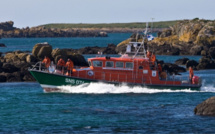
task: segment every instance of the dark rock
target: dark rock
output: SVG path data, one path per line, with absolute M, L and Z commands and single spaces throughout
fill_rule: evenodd
M 6 82 L 7 80 L 6 76 L 2 75 L 0 75 L 0 82 Z
M 26 62 L 28 63 L 32 63 L 37 62 L 37 60 L 35 56 L 31 55 L 27 55 L 26 58 Z
M 61 58 L 65 60 L 67 59 L 67 51 L 69 51 L 65 49 L 61 49 L 57 48 L 58 49 L 53 49 L 51 54 L 53 58 L 55 63 L 57 63 L 57 61 Z
M 4 59 L 6 59 L 6 62 L 11 62 L 19 60 L 19 58 L 13 53 L 7 53 L 6 55 L 5 53 Z
M 201 50 L 202 52 L 203 48 L 202 46 L 193 46 L 190 51 L 191 55 L 201 55 Z
M 15 73 L 11 73 L 13 74 L 9 76 L 11 77 L 7 77 L 7 81 L 10 82 L 19 82 L 23 81 L 22 78 L 21 73 L 19 72 L 13 72 Z
M 99 51 L 103 51 L 102 48 L 101 48 L 97 46 L 93 47 L 85 47 L 80 49 L 79 52 L 82 54 L 98 54 Z M 104 48 L 103 47 L 103 49 L 104 49 Z
M 2 43 L 0 43 L 0 47 L 6 47 L 6 45 Z
M 3 64 L 0 60 L 0 68 L 2 68 Z
M 55 48 L 57 49 L 53 49 L 51 54 L 53 58 L 54 58 L 59 55 L 64 55 L 62 54 L 66 55 L 67 54 L 66 51 L 62 50 L 64 49 Z
M 18 68 L 13 65 L 8 63 L 4 63 L 2 67 L 3 71 L 7 73 L 12 73 L 20 70 L 18 69 L 20 68 Z
M 33 76 L 29 73 L 28 73 L 24 75 L 23 78 L 24 81 L 36 81 Z
M 38 58 L 40 59 L 44 59 L 45 56 L 49 57 L 51 60 L 52 56 L 51 57 L 52 50 L 52 46 L 50 45 L 45 45 L 47 46 L 42 46 L 40 50 L 37 55 Z
M 187 58 L 181 58 L 183 59 L 179 59 L 175 61 L 175 64 L 180 65 L 185 65 L 189 59 Z
M 39 43 L 34 46 L 32 50 L 32 55 L 36 57 L 37 59 L 38 57 L 38 53 L 40 52 L 40 56 L 44 54 L 45 53 L 41 53 L 43 52 L 41 49 L 44 45 L 45 46 L 52 48 L 47 42 L 43 43 Z M 43 56 L 42 59 L 44 58 Z M 39 51 L 41 50 L 41 52 Z M 50 55 L 51 55 L 51 54 L 50 53 Z
M 6 21 L 8 22 L 4 22 L 0 23 L 0 29 L 2 29 L 4 31 L 14 30 L 15 28 L 13 26 L 14 22 L 12 21 Z
M 20 71 L 28 71 L 28 68 L 31 67 L 31 64 L 24 62 L 14 62 L 13 65 L 18 68 L 19 68 Z
M 206 56 L 207 54 L 206 50 L 202 50 L 201 52 L 201 56 Z
M 215 69 L 215 62 L 209 58 L 205 57 L 202 57 L 199 61 L 199 63 L 197 67 L 198 70 L 205 69 Z
M 29 55 L 26 53 L 18 53 L 17 56 L 21 61 L 26 61 L 26 57 Z
M 209 50 L 209 52 L 208 52 L 211 58 L 215 59 L 215 47 L 211 47 Z
M 186 68 L 189 69 L 187 68 L 192 67 L 193 69 L 197 69 L 195 68 L 197 67 L 199 63 L 197 61 L 193 60 L 188 60 L 186 63 Z
M 82 55 L 78 54 L 74 54 L 72 55 L 68 55 L 68 58 L 72 60 L 74 64 L 74 65 L 79 66 L 89 66 L 85 59 Z
M 212 97 L 208 99 L 203 102 L 195 107 L 194 112 L 196 115 L 212 116 L 215 116 L 215 97 Z
M 163 70 L 166 70 L 169 74 L 173 75 L 171 74 L 176 74 L 176 75 L 180 73 L 178 72 L 186 72 L 186 69 L 175 64 L 169 63 L 164 63 L 162 66 Z
M 116 50 L 115 52 L 116 45 L 112 44 L 108 44 L 108 46 L 104 49 L 103 54 L 117 54 Z

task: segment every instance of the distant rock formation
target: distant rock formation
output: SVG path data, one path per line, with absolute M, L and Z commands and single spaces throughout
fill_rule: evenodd
M 203 102 L 195 107 L 194 112 L 196 115 L 211 116 L 215 116 L 215 97 L 212 97 L 208 99 Z
M 12 21 L 8 21 L 10 22 L 6 22 L 0 23 L 0 37 L 3 38 L 15 38 L 24 37 L 28 38 L 33 37 L 106 37 L 108 36 L 106 32 L 93 31 L 76 29 L 53 29 L 47 28 L 40 26 L 42 27 L 34 27 L 30 28 L 28 27 L 20 29 L 15 27 L 13 27 L 14 22 Z
M 9 22 L 0 23 L 0 29 L 4 31 L 8 31 L 16 29 L 17 28 L 13 27 L 14 23 L 13 21 L 7 21 Z
M 7 46 L 3 43 L 0 43 L 0 47 L 5 47 Z
M 197 19 L 190 20 L 186 20 L 178 22 L 177 24 L 173 26 L 168 29 L 162 31 L 162 32 L 158 33 L 158 37 L 151 41 L 145 43 L 147 43 L 147 45 L 148 49 L 155 52 L 155 54 L 162 55 L 199 55 L 204 54 L 212 56 L 215 56 L 215 51 L 213 51 L 215 46 L 215 21 L 201 20 Z M 128 39 L 118 44 L 117 47 L 118 51 L 122 51 L 125 50 L 126 44 L 130 41 L 135 40 L 142 41 L 142 36 L 134 34 Z

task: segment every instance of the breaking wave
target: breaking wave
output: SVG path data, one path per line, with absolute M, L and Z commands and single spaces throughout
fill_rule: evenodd
M 63 86 L 59 87 L 63 90 L 60 92 L 67 93 L 75 93 L 92 94 L 113 94 L 130 93 L 146 93 L 150 94 L 157 93 L 161 93 L 168 92 L 166 93 L 179 92 L 215 92 L 215 88 L 213 85 L 205 86 L 203 85 L 200 90 L 192 90 L 188 88 L 189 89 L 173 89 L 169 88 L 163 89 L 142 87 L 138 86 L 130 87 L 125 84 L 120 86 L 112 85 L 114 84 L 98 83 L 91 83 L 89 84 L 84 84 L 77 86 Z

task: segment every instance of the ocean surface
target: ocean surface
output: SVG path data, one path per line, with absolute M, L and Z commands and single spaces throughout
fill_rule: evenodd
M 130 37 L 131 33 L 118 33 L 114 34 L 108 34 L 108 37 L 82 37 L 64 38 L 6 38 L 0 39 L 0 43 L 4 43 L 7 47 L 3 48 L 0 47 L 0 52 L 5 52 L 17 50 L 26 51 L 32 51 L 33 46 L 38 43 L 42 43 L 47 42 L 51 45 L 52 45 L 53 49 L 58 48 L 69 48 L 76 49 L 89 46 L 94 46 L 105 47 L 109 44 L 112 43 L 116 45 L 122 41 Z
M 53 93 L 45 93 L 37 82 L 30 83 L 26 82 L 22 83 L 0 83 L 0 133 L 215 133 L 215 117 L 201 116 L 194 115 L 194 110 L 195 106 L 210 97 L 215 96 L 215 70 L 201 70 L 193 72 L 202 78 L 203 84 L 200 90 L 195 90 L 185 89 L 181 90 L 168 88 L 166 89 L 154 89 L 143 87 L 129 87 L 125 85 L 119 86 L 115 86 L 110 84 L 98 83 L 92 83 L 88 85 L 82 85 L 74 87 L 65 86 L 63 92 Z M 78 48 L 88 46 L 105 46 L 110 43 L 117 44 L 131 35 L 129 34 L 112 34 L 105 38 L 36 38 L 8 39 L 1 39 L 0 42 L 6 44 L 8 48 L 0 48 L 0 52 L 4 52 L 18 50 L 30 51 L 35 44 L 39 42 L 49 42 L 55 48 Z M 173 62 L 178 59 L 183 57 L 187 57 L 198 61 L 200 56 L 157 56 L 158 59 L 167 62 Z M 85 57 L 92 57 L 95 55 L 85 55 Z M 187 71 L 181 75 L 188 75 Z

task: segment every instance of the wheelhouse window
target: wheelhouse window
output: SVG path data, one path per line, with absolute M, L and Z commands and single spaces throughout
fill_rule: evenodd
M 113 61 L 106 61 L 106 65 L 104 66 L 109 67 L 114 67 L 114 65 Z
M 116 66 L 115 64 L 116 68 L 123 68 L 124 67 L 124 63 L 122 62 L 116 62 Z
M 133 63 L 129 62 L 126 62 L 126 66 L 124 67 L 131 69 L 133 69 Z
M 93 66 L 96 67 L 102 67 L 102 61 L 93 61 Z

